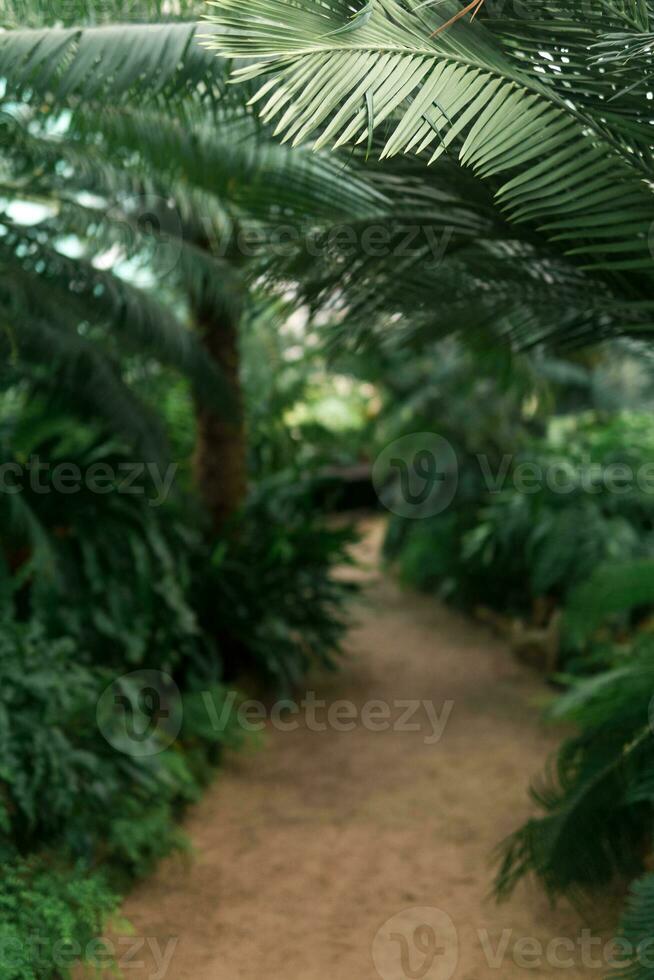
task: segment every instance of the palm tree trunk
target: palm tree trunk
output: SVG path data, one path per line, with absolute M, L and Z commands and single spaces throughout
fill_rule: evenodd
M 243 397 L 240 376 L 240 364 L 237 320 L 224 312 L 200 305 L 195 311 L 195 321 L 208 354 L 217 364 L 232 391 L 235 410 L 228 420 L 209 407 L 198 402 L 196 409 L 197 432 L 194 462 L 194 469 L 196 484 L 211 518 L 214 530 L 220 532 L 243 504 L 247 489 L 247 448 L 243 412 Z

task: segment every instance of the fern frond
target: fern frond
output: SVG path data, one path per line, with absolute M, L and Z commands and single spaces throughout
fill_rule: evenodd
M 654 976 L 654 963 L 652 934 L 654 926 L 654 874 L 648 874 L 634 882 L 631 887 L 625 910 L 621 919 L 619 938 L 627 944 L 627 951 L 621 958 L 624 962 L 610 973 L 610 980 L 652 980 Z

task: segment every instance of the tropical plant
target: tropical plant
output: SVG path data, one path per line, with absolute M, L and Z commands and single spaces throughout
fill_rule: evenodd
M 501 862 L 496 882 L 499 896 L 506 897 L 525 874 L 535 872 L 553 898 L 565 892 L 583 901 L 588 890 L 606 885 L 616 878 L 643 875 L 651 842 L 651 825 L 654 801 L 652 763 L 652 703 L 654 656 L 651 633 L 643 633 L 632 648 L 614 649 L 611 666 L 590 679 L 573 682 L 571 688 L 556 701 L 550 713 L 555 720 L 573 723 L 579 731 L 565 740 L 546 777 L 533 787 L 533 797 L 544 815 L 532 818 L 505 842 L 500 849 Z M 627 980 L 646 980 L 651 976 L 650 955 L 652 874 L 646 874 L 634 883 L 619 933 L 628 945 L 622 947 L 621 965 L 610 975 Z
M 97 939 L 108 919 L 112 918 L 117 908 L 117 897 L 102 875 L 90 873 L 82 868 L 72 868 L 59 861 L 52 854 L 25 859 L 12 852 L 10 859 L 2 859 L 2 885 L 0 889 L 0 908 L 2 912 L 2 924 L 0 928 L 0 968 L 2 975 L 13 980 L 51 980 L 55 968 L 57 977 L 70 980 L 74 964 L 82 954 L 89 968 L 112 967 L 112 957 Z
M 336 160 L 289 152 L 275 145 L 247 114 L 244 93 L 226 85 L 227 66 L 197 44 L 198 23 L 175 19 L 193 12 L 193 4 L 185 4 L 171 17 L 159 2 L 130 4 L 131 24 L 114 25 L 109 21 L 123 12 L 121 2 L 105 4 L 100 15 L 108 24 L 95 25 L 87 3 L 72 4 L 65 14 L 74 27 L 16 28 L 23 4 L 8 5 L 9 30 L 0 35 L 0 77 L 4 77 L 2 150 L 6 271 L 5 344 L 24 358 L 40 358 L 47 342 L 52 356 L 60 355 L 70 377 L 86 376 L 88 397 L 124 429 L 138 427 L 133 412 L 128 418 L 121 384 L 119 361 L 136 341 L 148 353 L 190 374 L 197 393 L 197 480 L 216 527 L 245 499 L 246 469 L 237 334 L 249 279 L 260 275 L 281 235 L 301 236 L 305 228 L 329 224 L 340 217 L 372 215 L 383 205 L 383 196 L 351 170 L 345 179 Z M 47 26 L 53 13 L 46 3 L 30 11 L 30 22 Z
M 556 339 L 577 344 L 613 333 L 645 334 L 650 325 L 652 261 L 648 238 L 653 215 L 651 138 L 647 108 L 648 56 L 627 57 L 646 43 L 638 33 L 649 18 L 649 6 L 602 2 L 590 14 L 570 3 L 544 4 L 529 0 L 513 16 L 486 3 L 473 24 L 462 18 L 442 29 L 461 9 L 454 0 L 436 4 L 375 0 L 365 3 L 270 0 L 215 0 L 211 19 L 221 32 L 206 42 L 224 56 L 250 60 L 236 70 L 235 78 L 250 83 L 262 80 L 255 97 L 263 122 L 276 124 L 276 133 L 297 146 L 312 137 L 314 147 L 361 145 L 387 159 L 400 154 L 421 154 L 434 167 L 431 181 L 421 173 L 421 181 L 441 196 L 431 200 L 441 213 L 425 220 L 451 227 L 452 242 L 445 261 L 434 264 L 432 255 L 411 256 L 390 278 L 380 262 L 366 264 L 369 275 L 357 284 L 356 299 L 383 312 L 409 314 L 416 306 L 420 318 L 450 329 L 449 320 L 486 324 L 498 334 L 511 334 L 524 344 Z M 483 208 L 478 187 L 473 205 L 457 189 L 481 182 L 490 190 Z M 621 63 L 615 33 L 620 31 L 633 42 Z M 616 58 L 624 73 L 617 82 L 601 59 Z M 450 160 L 455 156 L 476 175 L 470 180 Z
M 0 559 L 3 611 L 27 621 L 31 616 L 45 624 L 52 635 L 76 635 L 82 648 L 91 649 L 96 663 L 147 663 L 167 669 L 206 648 L 190 601 L 193 553 L 199 551 L 199 536 L 193 529 L 191 501 L 186 500 L 186 521 L 180 520 L 181 498 L 175 486 L 176 466 L 161 459 L 139 460 L 132 450 L 95 421 L 83 422 L 66 406 L 68 399 L 25 385 L 13 388 L 0 418 L 0 453 L 1 467 L 0 518 L 3 530 Z
M 97 664 L 93 652 L 80 649 L 77 638 L 50 633 L 37 618 L 25 624 L 5 617 L 0 645 L 0 738 L 3 760 L 0 776 L 0 906 L 3 910 L 1 963 L 6 977 L 44 978 L 68 976 L 67 969 L 102 928 L 104 919 L 118 905 L 118 894 L 132 875 L 146 873 L 161 856 L 186 844 L 175 822 L 181 806 L 196 798 L 212 772 L 223 745 L 238 746 L 244 738 L 233 714 L 227 712 L 224 727 L 212 727 L 198 710 L 197 699 L 212 700 L 219 715 L 228 690 L 205 679 L 202 685 L 178 671 L 182 691 L 179 711 L 183 721 L 176 745 L 154 744 L 152 753 L 138 754 L 122 747 L 112 728 L 116 707 L 100 695 L 134 667 L 126 659 L 109 667 Z
M 236 524 L 236 532 L 218 543 L 204 577 L 202 596 L 199 600 L 201 622 L 210 635 L 217 634 L 225 638 L 221 648 L 228 679 L 245 671 L 262 677 L 274 688 L 288 695 L 312 667 L 335 668 L 340 644 L 348 622 L 345 603 L 356 586 L 332 575 L 334 566 L 351 564 L 348 549 L 354 538 L 351 526 L 329 528 L 315 507 L 311 479 L 291 469 L 259 481 Z
M 617 633 L 629 635 L 635 628 L 634 618 L 649 617 L 654 599 L 654 563 L 650 557 L 638 560 L 602 564 L 595 568 L 587 578 L 571 591 L 566 604 L 564 624 L 564 639 L 570 649 L 583 652 L 590 645 L 595 646 L 594 639 L 600 628 L 611 638 Z M 649 621 L 645 618 L 646 627 Z
M 552 418 L 546 436 L 534 439 L 524 427 L 521 443 L 505 444 L 505 452 L 470 452 L 463 437 L 455 441 L 460 459 L 459 491 L 447 512 L 413 526 L 414 522 L 397 520 L 391 525 L 386 547 L 387 555 L 397 559 L 404 579 L 471 607 L 482 604 L 529 618 L 536 609 L 561 607 L 572 601 L 576 611 L 570 613 L 569 652 L 580 650 L 583 618 L 593 623 L 593 609 L 602 609 L 595 572 L 606 563 L 616 571 L 602 589 L 604 595 L 616 588 L 622 564 L 654 555 L 652 494 L 646 475 L 654 446 L 651 419 L 645 414 L 619 413 L 612 418 L 592 413 Z M 637 576 L 636 566 L 618 593 L 626 593 Z

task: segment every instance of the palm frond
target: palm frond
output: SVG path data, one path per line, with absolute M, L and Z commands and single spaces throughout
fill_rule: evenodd
M 207 360 L 199 340 L 172 312 L 146 292 L 137 288 L 110 272 L 96 267 L 92 262 L 66 256 L 49 244 L 43 244 L 37 232 L 17 228 L 4 221 L 5 233 L 0 239 L 0 268 L 3 272 L 0 306 L 4 307 L 6 320 L 19 325 L 26 310 L 33 319 L 60 324 L 63 329 L 70 329 L 92 317 L 95 322 L 117 332 L 128 349 L 137 350 L 145 348 L 155 352 L 158 359 L 188 374 L 202 397 L 226 411 L 233 407 L 228 389 L 217 368 Z
M 647 720 L 653 675 L 651 647 L 635 652 L 630 663 L 620 670 L 614 670 L 609 683 L 598 683 L 596 679 L 581 681 L 559 704 L 555 716 L 581 725 L 581 732 L 563 743 L 544 780 L 533 787 L 532 795 L 545 815 L 530 820 L 500 846 L 501 863 L 495 883 L 499 897 L 507 896 L 521 877 L 530 872 L 536 873 L 552 896 L 565 892 L 581 894 L 583 890 L 607 884 L 617 875 L 636 874 L 642 870 L 643 845 L 649 826 L 650 808 L 639 804 L 628 806 L 627 802 L 631 788 L 651 771 L 652 734 Z
M 415 1 L 379 0 L 356 8 L 344 0 L 303 0 L 294 4 L 279 0 L 214 0 L 212 21 L 224 32 L 205 42 L 226 57 L 256 59 L 236 72 L 236 79 L 264 78 L 256 97 L 263 121 L 276 121 L 276 134 L 296 145 L 312 137 L 315 147 L 368 143 L 374 131 L 385 125 L 390 131 L 380 154 L 383 158 L 402 153 L 427 153 L 431 164 L 451 147 L 456 148 L 459 161 L 486 179 L 502 178 L 495 195 L 498 206 L 515 222 L 529 222 L 553 237 L 569 235 L 569 222 L 575 222 L 579 252 L 588 268 L 641 273 L 652 270 L 647 232 L 654 217 L 654 196 L 644 182 L 636 160 L 589 115 L 583 115 L 548 85 L 516 65 L 483 26 L 460 21 L 435 37 L 433 33 L 460 8 L 449 2 L 428 7 Z M 602 238 L 593 240 L 596 229 L 602 228 Z
M 74 331 L 62 329 L 49 322 L 34 319 L 25 313 L 20 320 L 20 329 L 7 328 L 0 332 L 0 347 L 7 362 L 21 365 L 21 373 L 30 380 L 35 390 L 44 385 L 37 371 L 47 362 L 57 379 L 58 392 L 65 392 L 70 410 L 86 418 L 92 417 L 102 419 L 110 432 L 117 433 L 145 459 L 160 462 L 167 457 L 166 440 L 159 420 L 152 415 L 122 378 L 119 365 L 108 351 L 96 342 Z M 0 305 L 0 317 L 6 313 Z
M 177 0 L 172 4 L 166 0 L 69 0 L 65 3 L 54 4 L 49 0 L 4 0 L 0 16 L 0 26 L 9 29 L 36 27 L 78 26 L 84 24 L 95 26 L 102 23 L 140 22 L 151 21 L 159 22 L 198 19 L 203 13 L 203 0 Z
M 332 221 L 347 216 L 353 218 L 374 217 L 385 205 L 384 195 L 372 185 L 363 168 L 354 161 L 344 161 L 332 155 L 318 155 L 281 146 L 263 133 L 253 120 L 228 110 L 219 117 L 217 126 L 214 117 L 188 111 L 173 117 L 157 108 L 145 109 L 123 107 L 102 113 L 75 113 L 71 137 L 86 142 L 92 134 L 102 140 L 101 148 L 104 159 L 131 154 L 131 171 L 160 176 L 161 184 L 175 178 L 211 196 L 243 221 L 254 220 L 271 223 L 290 221 Z
M 183 23 L 115 24 L 96 27 L 45 28 L 0 32 L 0 77 L 5 80 L 7 93 L 24 99 L 35 96 L 48 97 L 60 105 L 75 96 L 90 100 L 104 96 L 112 100 L 121 99 L 130 93 L 153 98 L 164 94 L 169 98 L 186 95 L 202 100 L 217 100 L 224 94 L 226 67 L 220 60 L 212 59 L 198 42 L 198 34 L 210 32 L 208 27 L 198 28 L 197 22 Z
M 551 0 L 547 5 L 528 0 L 521 11 L 521 16 L 487 16 L 485 23 L 518 67 L 557 93 L 559 97 L 583 112 L 584 116 L 615 145 L 638 161 L 650 178 L 654 173 L 653 145 L 650 122 L 649 94 L 653 63 L 648 52 L 648 29 L 651 16 L 647 4 L 641 5 L 646 16 L 642 16 L 629 4 L 605 3 L 583 7 L 563 0 Z

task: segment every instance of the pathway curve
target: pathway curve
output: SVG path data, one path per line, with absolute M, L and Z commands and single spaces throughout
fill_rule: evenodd
M 510 980 L 533 977 L 602 977 L 597 942 L 584 952 L 579 944 L 585 924 L 566 908 L 552 911 L 536 886 L 522 886 L 512 900 L 499 908 L 490 897 L 492 848 L 529 813 L 526 789 L 557 739 L 540 723 L 538 703 L 546 692 L 540 677 L 514 662 L 506 648 L 483 628 L 427 598 L 406 592 L 374 570 L 381 525 L 371 524 L 360 550 L 369 567 L 367 599 L 359 603 L 347 646 L 350 657 L 341 673 L 315 684 L 315 698 L 352 703 L 338 709 L 341 727 L 357 712 L 354 731 L 312 731 L 304 721 L 293 733 L 270 729 L 262 750 L 231 758 L 203 800 L 189 812 L 185 827 L 197 853 L 190 864 L 177 857 L 164 862 L 156 874 L 135 889 L 123 910 L 137 933 L 165 947 L 169 940 L 178 939 L 164 980 L 438 980 Z M 384 709 L 368 703 L 383 701 L 395 722 L 406 709 L 399 701 L 431 702 L 444 729 L 436 742 L 437 726 L 422 705 L 411 720 L 420 730 L 369 730 L 382 725 Z M 127 980 L 164 977 L 151 955 L 140 951 L 143 967 L 124 970 Z M 598 966 L 582 965 L 589 955 Z

